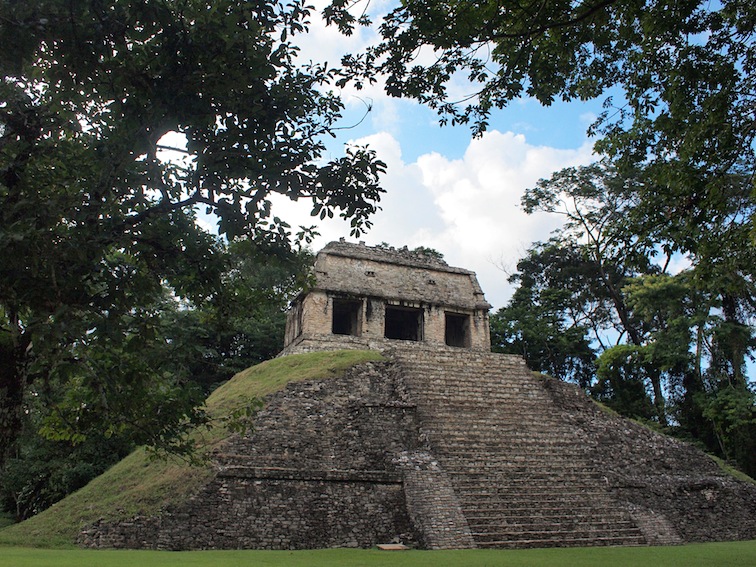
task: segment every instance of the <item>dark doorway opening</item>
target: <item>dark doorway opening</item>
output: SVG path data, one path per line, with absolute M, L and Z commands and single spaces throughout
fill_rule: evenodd
M 360 336 L 360 323 L 361 301 L 357 300 L 333 299 L 332 334 Z
M 449 346 L 470 348 L 471 344 L 470 323 L 470 315 L 451 313 L 447 312 L 445 315 L 445 343 Z
M 422 309 L 391 306 L 386 306 L 385 313 L 385 337 L 391 339 L 395 339 L 415 341 L 419 341 L 423 340 L 423 322 Z

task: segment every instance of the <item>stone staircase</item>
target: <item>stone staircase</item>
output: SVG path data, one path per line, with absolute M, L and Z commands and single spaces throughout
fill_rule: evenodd
M 396 347 L 391 353 L 403 369 L 406 386 L 417 407 L 422 432 L 439 464 L 450 478 L 476 547 L 529 547 L 645 544 L 646 540 L 626 509 L 610 496 L 601 473 L 591 466 L 587 448 L 579 435 L 560 415 L 538 376 L 529 371 L 520 357 L 453 349 L 428 349 L 418 345 Z

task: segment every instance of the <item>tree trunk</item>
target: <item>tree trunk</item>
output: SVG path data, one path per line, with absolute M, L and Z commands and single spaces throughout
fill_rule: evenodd
M 23 402 L 26 379 L 24 369 L 24 360 L 29 340 L 23 335 L 0 337 L 0 358 L 3 362 L 0 366 L 0 468 L 4 463 L 6 457 L 13 448 L 20 433 L 23 421 Z
M 737 388 L 744 388 L 748 385 L 744 371 L 746 354 L 751 337 L 751 330 L 739 320 L 737 306 L 737 299 L 729 294 L 722 294 L 722 310 L 725 318 L 725 322 L 730 328 L 726 334 L 726 343 L 720 346 L 731 367 L 731 384 Z
M 661 385 L 661 372 L 656 368 L 650 368 L 649 376 L 651 381 L 654 395 L 654 407 L 659 424 L 666 427 L 668 423 L 666 415 L 666 404 Z

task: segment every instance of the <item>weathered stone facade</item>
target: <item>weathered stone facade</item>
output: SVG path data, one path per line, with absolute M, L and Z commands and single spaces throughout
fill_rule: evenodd
M 330 242 L 317 256 L 314 271 L 315 285 L 294 302 L 288 316 L 284 353 L 320 341 L 327 340 L 333 335 L 354 337 L 369 345 L 398 340 L 419 342 L 431 345 L 443 345 L 489 351 L 490 347 L 488 313 L 489 307 L 473 271 L 451 267 L 437 258 L 408 251 L 340 242 Z
M 692 446 L 603 411 L 575 386 L 530 373 L 519 357 L 408 342 L 393 346 L 390 362 L 357 366 L 344 376 L 310 383 L 295 383 L 271 397 L 256 420 L 252 436 L 232 438 L 216 458 L 216 477 L 189 501 L 152 518 L 138 518 L 115 524 L 101 522 L 82 531 L 80 542 L 86 546 L 172 549 L 367 547 L 394 541 L 429 549 L 663 544 L 756 538 L 756 486 L 730 477 L 713 460 Z
M 470 530 L 459 533 L 459 523 L 464 520 L 447 476 L 430 457 L 417 420 L 417 408 L 408 398 L 399 369 L 392 363 L 368 363 L 337 378 L 311 383 L 295 383 L 271 397 L 256 419 L 252 436 L 232 438 L 215 457 L 217 476 L 187 503 L 164 511 L 157 517 L 140 517 L 121 523 L 100 522 L 81 532 L 80 543 L 89 547 L 172 549 L 296 549 L 320 547 L 368 547 L 397 540 L 428 548 L 471 547 Z

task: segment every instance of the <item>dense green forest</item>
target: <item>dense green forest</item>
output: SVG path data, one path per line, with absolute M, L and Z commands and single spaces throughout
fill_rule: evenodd
M 0 463 L 5 493 L 18 516 L 28 515 L 79 484 L 137 443 L 187 456 L 194 450 L 184 433 L 208 420 L 201 406 L 208 386 L 275 352 L 281 321 L 271 314 L 286 297 L 289 274 L 313 228 L 294 228 L 271 214 L 271 194 L 310 201 L 314 215 L 348 217 L 355 237 L 368 228 L 382 191 L 377 180 L 385 166 L 365 147 L 346 147 L 343 157 L 326 152 L 324 140 L 332 135 L 344 105 L 325 88 L 336 71 L 321 64 L 297 64 L 295 38 L 304 31 L 312 11 L 302 2 L 221 0 L 99 1 L 46 0 L 38 2 L 0 1 L 0 324 Z M 196 221 L 200 212 L 218 220 L 216 231 L 206 231 Z
M 137 444 L 190 457 L 193 449 L 184 433 L 207 420 L 201 404 L 208 391 L 240 369 L 271 356 L 280 347 L 283 306 L 303 282 L 312 227 L 294 228 L 271 214 L 269 195 L 311 199 L 313 215 L 349 218 L 355 237 L 368 229 L 382 192 L 378 181 L 386 166 L 364 147 L 346 148 L 345 156 L 327 161 L 323 138 L 333 135 L 344 105 L 329 88 L 349 83 L 360 87 L 381 78 L 389 95 L 413 98 L 438 110 L 441 122 L 470 124 L 474 135 L 485 131 L 492 111 L 524 95 L 541 101 L 605 99 L 605 110 L 588 131 L 596 140 L 597 164 L 558 172 L 524 193 L 523 208 L 562 214 L 566 225 L 547 242 L 534 243 L 510 278 L 516 287 L 512 301 L 492 316 L 493 349 L 523 354 L 532 368 L 576 382 L 613 409 L 690 439 L 756 475 L 756 408 L 750 371 L 756 346 L 755 217 L 756 5 L 746 1 L 526 0 L 519 3 L 405 0 L 378 22 L 370 22 L 360 1 L 333 0 L 323 16 L 347 35 L 360 25 L 376 25 L 382 41 L 366 51 L 345 57 L 340 68 L 296 63 L 296 36 L 304 32 L 312 12 L 302 1 L 101 0 L 39 2 L 0 1 L 0 457 L 2 505 L 19 518 L 36 513 L 97 474 Z M 466 101 L 450 100 L 449 84 L 462 74 L 480 88 Z M 199 210 L 218 218 L 217 234 L 208 233 L 196 221 Z M 432 49 L 435 58 L 416 58 L 420 49 Z M 169 132 L 185 142 L 167 148 Z M 183 159 L 164 159 L 169 150 Z
M 273 249 L 242 239 L 219 249 L 223 265 L 221 284 L 211 299 L 199 306 L 179 300 L 166 288 L 156 304 L 149 306 L 148 320 L 139 327 L 139 334 L 129 335 L 123 347 L 107 352 L 84 350 L 74 352 L 81 357 L 114 356 L 131 372 L 150 372 L 166 378 L 153 386 L 168 396 L 178 396 L 182 405 L 186 400 L 199 408 L 200 418 L 173 431 L 172 447 L 153 446 L 152 451 L 163 457 L 168 449 L 188 459 L 195 447 L 179 435 L 193 426 L 205 423 L 204 400 L 216 387 L 244 369 L 275 357 L 283 346 L 285 311 L 289 302 L 307 283 L 312 257 L 307 250 Z M 35 385 L 26 398 L 21 434 L 13 450 L 8 452 L 0 477 L 0 506 L 19 519 L 28 518 L 81 487 L 131 452 L 141 440 L 130 435 L 130 428 L 113 421 L 107 431 L 95 426 L 88 430 L 78 429 L 75 437 L 66 434 L 66 420 L 70 419 L 68 388 L 53 382 Z M 141 419 L 152 419 L 151 412 L 165 410 L 165 398 L 135 400 L 145 405 Z
M 734 463 L 751 474 L 756 474 L 756 426 L 753 385 L 747 373 L 756 345 L 753 323 L 756 305 L 752 282 L 754 257 L 750 223 L 753 213 L 748 179 L 735 175 L 723 186 L 722 208 L 694 227 L 698 234 L 685 238 L 687 249 L 650 234 L 654 221 L 650 216 L 667 214 L 651 196 L 643 196 L 650 183 L 641 170 L 633 178 L 604 163 L 560 172 L 527 192 L 522 201 L 527 210 L 541 209 L 565 214 L 565 227 L 545 243 L 535 243 L 509 280 L 517 286 L 510 302 L 491 317 L 493 350 L 524 355 L 530 367 L 579 384 L 595 397 L 623 415 L 656 424 L 671 433 L 700 443 L 705 449 Z M 640 204 L 650 203 L 645 211 Z

